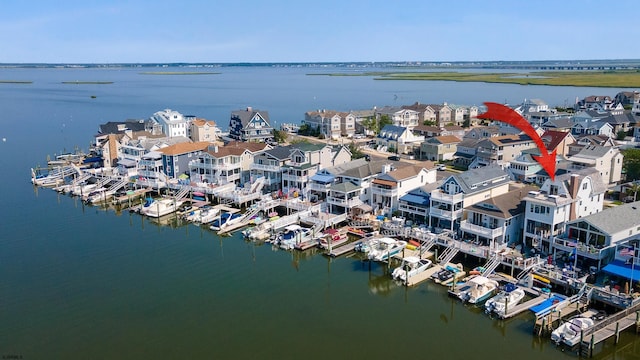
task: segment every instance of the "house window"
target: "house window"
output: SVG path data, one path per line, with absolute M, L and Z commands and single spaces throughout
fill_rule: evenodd
M 583 190 L 586 190 L 587 188 L 587 183 L 585 182 L 582 187 Z

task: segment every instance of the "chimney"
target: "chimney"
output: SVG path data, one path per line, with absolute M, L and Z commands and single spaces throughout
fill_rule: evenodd
M 385 174 L 391 171 L 391 164 L 384 164 L 382 167 L 382 174 Z
M 250 112 L 252 111 L 252 107 L 247 107 L 247 111 Z
M 569 220 L 573 220 L 577 218 L 577 208 L 578 204 L 577 197 L 578 192 L 580 183 L 580 176 L 577 174 L 572 174 L 570 177 L 569 188 L 569 192 L 573 202 L 571 203 L 570 212 L 570 216 Z

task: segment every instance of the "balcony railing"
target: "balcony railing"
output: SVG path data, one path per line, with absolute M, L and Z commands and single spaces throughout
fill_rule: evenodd
M 284 173 L 282 175 L 282 180 L 287 181 L 299 182 L 304 183 L 308 182 L 308 180 L 309 176 L 307 175 L 301 176 L 291 175 Z
M 400 202 L 399 207 L 398 205 L 398 210 L 426 217 L 429 213 L 429 208 L 423 208 L 410 205 L 406 204 L 407 203 Z
M 308 184 L 310 190 L 325 192 L 329 191 L 331 184 L 323 184 L 311 182 L 311 183 Z
M 441 202 L 451 204 L 459 203 L 459 202 L 463 201 L 464 195 L 463 193 L 456 194 L 452 195 L 445 193 L 441 190 L 438 189 L 431 192 L 431 199 Z
M 348 207 L 354 207 L 363 204 L 362 200 L 358 199 L 360 198 L 355 198 L 347 200 L 345 199 L 333 197 L 327 197 L 327 202 L 331 204 Z
M 433 216 L 444 219 L 450 220 L 454 220 L 462 216 L 462 210 L 449 211 L 447 210 L 435 208 L 431 208 L 429 212 L 430 215 Z
M 373 186 L 375 187 L 371 187 L 372 194 L 377 194 L 385 196 L 393 196 L 397 195 L 398 191 L 397 189 L 386 189 Z
M 467 219 L 460 222 L 460 229 L 466 232 L 475 234 L 490 239 L 495 239 L 503 234 L 503 229 L 500 227 L 493 229 L 474 224 L 470 223 Z
M 554 247 L 560 250 L 572 252 L 575 248 L 578 255 L 585 257 L 596 259 L 600 259 L 605 257 L 605 254 L 602 252 L 607 249 L 604 247 L 597 247 L 592 245 L 588 245 L 582 242 L 578 242 L 574 239 L 570 239 L 554 237 L 554 242 L 553 240 Z
M 162 165 L 162 160 L 155 160 L 141 159 L 138 163 L 139 168 L 140 167 L 151 168 L 161 167 Z
M 271 172 L 281 172 L 282 168 L 278 165 L 273 165 L 259 164 L 253 163 L 249 166 L 251 170 L 259 170 Z

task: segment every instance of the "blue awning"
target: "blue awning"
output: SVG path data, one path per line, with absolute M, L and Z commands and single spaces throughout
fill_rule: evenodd
M 316 182 L 328 184 L 328 183 L 332 183 L 334 181 L 335 177 L 332 175 L 331 175 L 316 174 L 311 177 L 311 180 Z
M 421 196 L 410 194 L 406 194 L 399 199 L 399 201 L 403 201 L 414 204 L 423 205 L 429 205 L 430 201 L 428 196 Z
M 619 261 L 615 261 L 605 266 L 602 270 L 610 274 L 622 277 L 627 279 L 631 279 L 632 281 L 636 281 L 640 280 L 640 269 L 636 266 L 632 268 L 632 266 Z

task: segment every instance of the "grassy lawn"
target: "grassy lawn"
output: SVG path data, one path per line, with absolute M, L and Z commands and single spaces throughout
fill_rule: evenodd
M 640 87 L 640 70 L 607 70 L 605 71 L 536 71 L 525 73 L 478 73 L 456 72 L 372 72 L 357 74 L 317 74 L 328 76 L 372 76 L 376 80 L 425 80 L 478 82 L 515 84 L 526 85 L 568 86 L 595 87 L 622 87 L 635 88 Z

